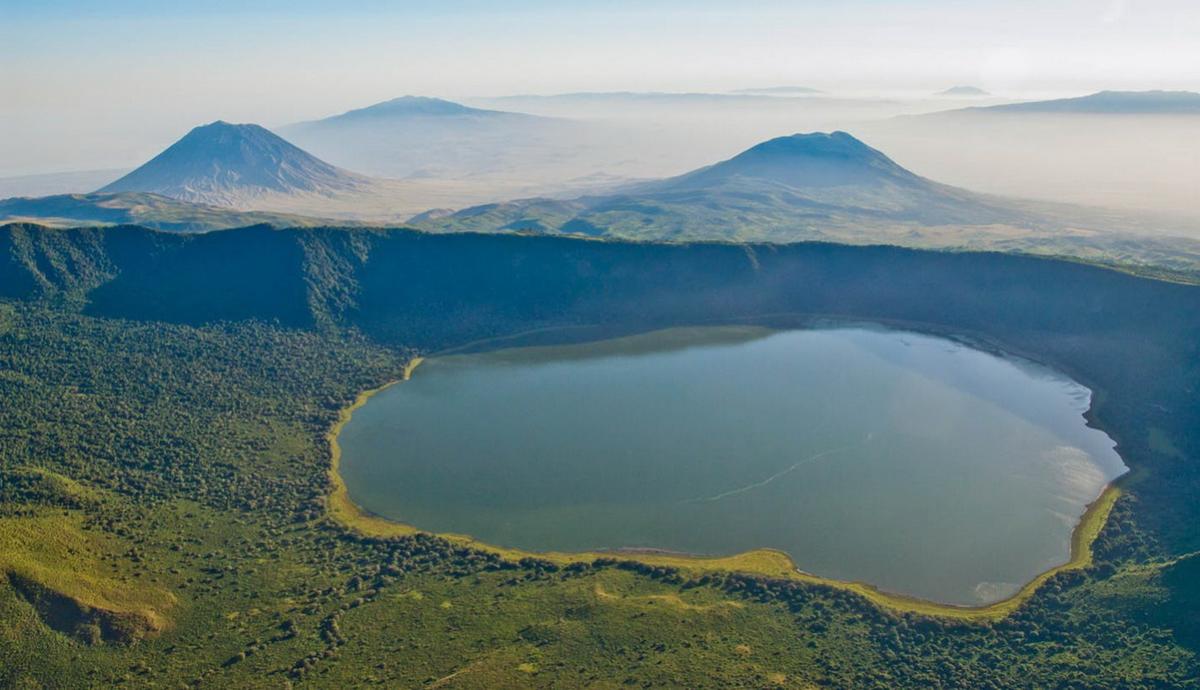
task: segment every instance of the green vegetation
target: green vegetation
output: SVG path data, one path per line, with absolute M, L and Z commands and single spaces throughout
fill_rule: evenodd
M 648 685 L 700 687 L 1196 687 L 1200 671 L 1195 623 L 1200 475 L 1192 461 L 1200 448 L 1194 392 L 1200 379 L 1198 290 L 1070 263 L 990 254 L 935 254 L 885 248 L 670 246 L 486 236 L 442 237 L 354 230 L 241 231 L 185 238 L 137 230 L 53 231 L 11 226 L 0 233 L 0 687 L 546 687 Z M 827 584 L 608 555 L 571 563 L 530 556 L 515 559 L 423 533 L 363 534 L 330 518 L 330 431 L 361 392 L 402 378 L 414 355 L 497 334 L 585 322 L 637 327 L 789 312 L 900 320 L 966 335 L 1053 363 L 1098 392 L 1092 419 L 1117 439 L 1132 472 L 1091 550 L 1078 569 L 1055 573 L 1001 620 L 961 620 L 880 606 L 859 593 Z
M 114 552 L 101 546 L 103 535 L 85 534 L 79 527 L 80 516 L 47 514 L 35 510 L 33 515 L 9 518 L 0 537 L 0 566 L 16 589 L 31 601 L 52 628 L 79 634 L 86 639 L 108 638 L 128 642 L 144 635 L 161 633 L 167 624 L 167 615 L 175 601 L 172 595 L 158 587 L 131 583 L 108 575 L 100 565 L 99 560 L 116 556 Z

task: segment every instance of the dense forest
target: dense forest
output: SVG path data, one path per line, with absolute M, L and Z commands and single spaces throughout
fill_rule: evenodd
M 1200 289 L 1074 262 L 1004 254 L 935 252 L 811 243 L 789 245 L 663 244 L 494 235 L 431 235 L 403 230 L 248 228 L 201 235 L 172 235 L 135 227 L 59 230 L 14 224 L 0 228 L 0 610 L 0 687 L 495 687 L 518 686 L 857 687 L 1200 687 L 1200 467 Z M 673 325 L 770 319 L 787 314 L 866 319 L 961 336 L 1059 367 L 1095 391 L 1090 421 L 1114 438 L 1131 471 L 1086 569 L 1055 575 L 1014 613 L 1000 620 L 967 621 L 895 611 L 839 588 L 733 572 L 696 573 L 615 555 L 565 567 L 535 557 L 512 561 L 427 534 L 379 538 L 348 530 L 325 513 L 330 484 L 327 432 L 357 393 L 400 377 L 413 355 L 531 329 L 588 323 L 635 331 Z

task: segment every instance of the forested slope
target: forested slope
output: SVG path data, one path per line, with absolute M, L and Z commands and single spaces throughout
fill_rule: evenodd
M 1200 543 L 1200 404 L 1200 288 L 1153 281 L 1083 264 L 1022 256 L 828 245 L 639 244 L 546 237 L 423 234 L 406 231 L 253 228 L 196 236 L 169 235 L 132 227 L 67 231 L 11 225 L 0 229 L 0 558 L 0 685 L 57 685 L 346 686 L 639 685 L 841 687 L 1185 687 L 1199 676 L 1190 575 Z M 1096 391 L 1091 420 L 1113 436 L 1132 471 L 1088 570 L 1056 576 L 1014 615 L 998 623 L 956 623 L 880 609 L 854 594 L 819 586 L 722 573 L 698 579 L 614 558 L 567 570 L 536 560 L 511 564 L 429 537 L 374 539 L 353 535 L 324 517 L 328 461 L 325 432 L 356 393 L 399 376 L 411 354 L 551 325 L 596 324 L 632 330 L 675 324 L 772 318 L 785 313 L 897 322 L 1013 350 L 1062 368 Z M 61 543 L 30 540 L 37 533 L 62 535 Z

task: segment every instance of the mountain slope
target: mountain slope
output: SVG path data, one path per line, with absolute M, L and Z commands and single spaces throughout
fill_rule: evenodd
M 255 198 L 270 195 L 319 194 L 329 195 L 357 190 L 370 185 L 369 179 L 330 165 L 258 125 L 248 124 L 237 125 L 218 121 L 193 129 L 181 139 L 145 164 L 98 191 L 103 193 L 126 192 L 150 192 L 182 200 L 229 206 L 244 206 Z
M 649 239 L 720 239 L 790 241 L 823 237 L 830 231 L 888 223 L 959 224 L 987 224 L 1030 220 L 1030 215 L 1001 201 L 935 183 L 909 172 L 878 151 L 844 132 L 791 135 L 761 143 L 726 161 L 673 178 L 631 186 L 614 195 L 581 198 L 570 202 L 535 199 L 468 209 L 437 219 L 414 219 L 419 226 L 437 229 L 574 231 Z
M 450 214 L 429 214 L 409 219 L 412 226 L 433 231 L 515 232 L 680 241 L 702 240 L 787 242 L 817 240 L 859 244 L 892 244 L 916 247 L 987 249 L 1069 255 L 1093 260 L 1151 265 L 1194 274 L 1200 259 L 1200 242 L 1182 225 L 1159 224 L 1143 214 L 1126 216 L 1079 207 L 1022 201 L 980 194 L 935 182 L 908 171 L 877 150 L 845 132 L 800 134 L 763 142 L 726 161 L 673 178 L 625 187 L 620 193 L 567 200 L 529 199 L 472 207 Z

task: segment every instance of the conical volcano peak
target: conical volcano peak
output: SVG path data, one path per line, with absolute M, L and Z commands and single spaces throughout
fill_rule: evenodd
M 269 131 L 259 125 L 251 123 L 233 123 L 223 120 L 217 120 L 210 123 L 194 127 L 185 137 L 198 136 L 222 136 L 226 135 L 241 136 L 253 136 L 260 133 L 270 135 Z
M 846 132 L 837 131 L 830 133 L 803 133 L 775 138 L 756 145 L 730 159 L 678 178 L 674 182 L 679 185 L 693 188 L 748 178 L 798 188 L 862 185 L 877 185 L 885 182 L 909 184 L 917 184 L 924 181 L 895 163 L 885 155 Z
M 217 131 L 225 129 L 235 130 L 240 129 L 249 129 L 259 126 L 252 124 L 236 124 L 223 120 L 216 120 L 206 125 L 200 125 L 193 128 L 190 133 L 209 131 Z
M 150 161 L 99 191 L 104 192 L 150 192 L 188 201 L 237 206 L 249 199 L 267 194 L 328 193 L 349 190 L 367 183 L 367 179 L 324 162 L 257 124 L 234 124 L 220 120 L 195 128 Z
M 258 124 L 235 124 L 220 119 L 211 123 L 195 127 L 164 152 L 186 152 L 203 155 L 246 155 L 255 150 L 262 152 L 272 152 L 282 157 L 300 157 L 309 155 Z

